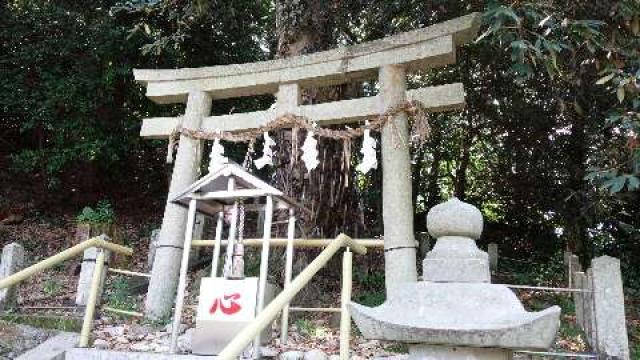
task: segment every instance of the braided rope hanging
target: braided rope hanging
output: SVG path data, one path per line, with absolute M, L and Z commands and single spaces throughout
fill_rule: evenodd
M 223 140 L 231 142 L 245 142 L 254 143 L 256 139 L 271 131 L 282 129 L 292 129 L 296 131 L 301 128 L 313 132 L 315 136 L 337 140 L 348 141 L 354 138 L 365 136 L 365 130 L 380 132 L 389 122 L 392 126 L 395 147 L 401 145 L 409 146 L 406 140 L 401 137 L 393 121 L 396 115 L 404 113 L 413 119 L 410 142 L 415 143 L 422 143 L 429 137 L 430 129 L 428 118 L 428 111 L 423 104 L 417 101 L 408 101 L 390 108 L 380 115 L 368 117 L 363 125 L 356 127 L 346 127 L 342 129 L 335 129 L 317 126 L 313 120 L 307 117 L 288 113 L 277 117 L 264 125 L 257 128 L 228 131 L 209 131 L 188 129 L 180 126 L 176 127 L 169 136 L 169 145 L 167 159 L 168 163 L 172 162 L 173 151 L 181 135 L 198 140 L 213 140 L 218 141 Z

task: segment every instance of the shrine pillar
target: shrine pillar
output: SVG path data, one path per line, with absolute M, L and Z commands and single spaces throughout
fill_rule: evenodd
M 187 210 L 179 205 L 167 201 L 155 256 L 153 263 L 150 282 L 145 305 L 145 314 L 147 318 L 158 319 L 169 315 L 174 301 L 183 249 Z M 172 198 L 185 189 L 198 179 L 202 149 L 201 141 L 192 139 L 182 134 L 176 156 L 169 190 L 168 199 Z M 198 130 L 204 118 L 210 115 L 212 100 L 209 94 L 203 91 L 191 91 L 188 96 L 185 114 L 182 120 L 182 127 L 187 129 Z
M 407 115 L 402 112 L 392 117 L 382 130 L 381 140 L 382 156 L 382 183 L 385 265 L 385 280 L 388 295 L 394 288 L 402 283 L 417 281 L 416 256 L 416 249 L 413 226 L 412 188 L 408 122 Z M 400 65 L 384 65 L 379 70 L 380 101 L 379 105 L 381 114 L 388 110 L 405 102 L 406 84 L 406 75 L 404 67 Z

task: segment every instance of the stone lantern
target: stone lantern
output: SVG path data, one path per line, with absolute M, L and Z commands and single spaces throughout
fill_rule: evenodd
M 560 308 L 556 306 L 537 312 L 527 312 L 513 292 L 504 285 L 490 283 L 488 255 L 477 247 L 475 241 L 481 236 L 483 220 L 480 210 L 455 198 L 431 209 L 427 216 L 428 232 L 438 240 L 432 251 L 427 254 L 423 263 L 423 282 L 399 284 L 389 295 L 386 302 L 378 307 L 372 308 L 352 303 L 350 307 L 355 321 L 365 338 L 398 341 L 409 344 L 409 359 L 435 359 L 496 360 L 511 359 L 514 350 L 531 350 L 548 349 L 553 342 L 559 325 Z

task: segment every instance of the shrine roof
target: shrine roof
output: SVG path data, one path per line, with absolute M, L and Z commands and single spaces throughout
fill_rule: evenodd
M 187 207 L 191 199 L 196 199 L 198 211 L 208 215 L 212 215 L 224 209 L 224 207 L 233 205 L 236 201 L 250 199 L 249 205 L 261 206 L 261 201 L 268 196 L 272 196 L 274 200 L 274 208 L 279 209 L 297 208 L 308 211 L 294 200 L 288 197 L 281 191 L 275 188 L 246 170 L 241 166 L 233 162 L 228 162 L 198 180 L 176 196 L 170 199 L 171 202 Z M 229 189 L 229 179 L 233 179 L 233 189 Z

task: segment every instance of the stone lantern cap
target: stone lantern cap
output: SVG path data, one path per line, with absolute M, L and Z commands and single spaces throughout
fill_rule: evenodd
M 538 312 L 527 312 L 512 291 L 504 285 L 479 283 L 449 283 L 420 282 L 400 284 L 381 306 L 372 308 L 353 303 L 349 304 L 352 317 L 365 338 L 425 344 L 478 347 L 487 347 L 508 349 L 545 350 L 553 343 L 559 324 L 560 309 L 557 305 Z
M 483 217 L 479 209 L 472 205 L 459 200 L 455 197 L 446 202 L 435 206 L 427 213 L 427 228 L 430 235 L 436 238 L 447 236 L 456 236 L 472 238 L 476 240 L 479 239 L 483 229 Z

